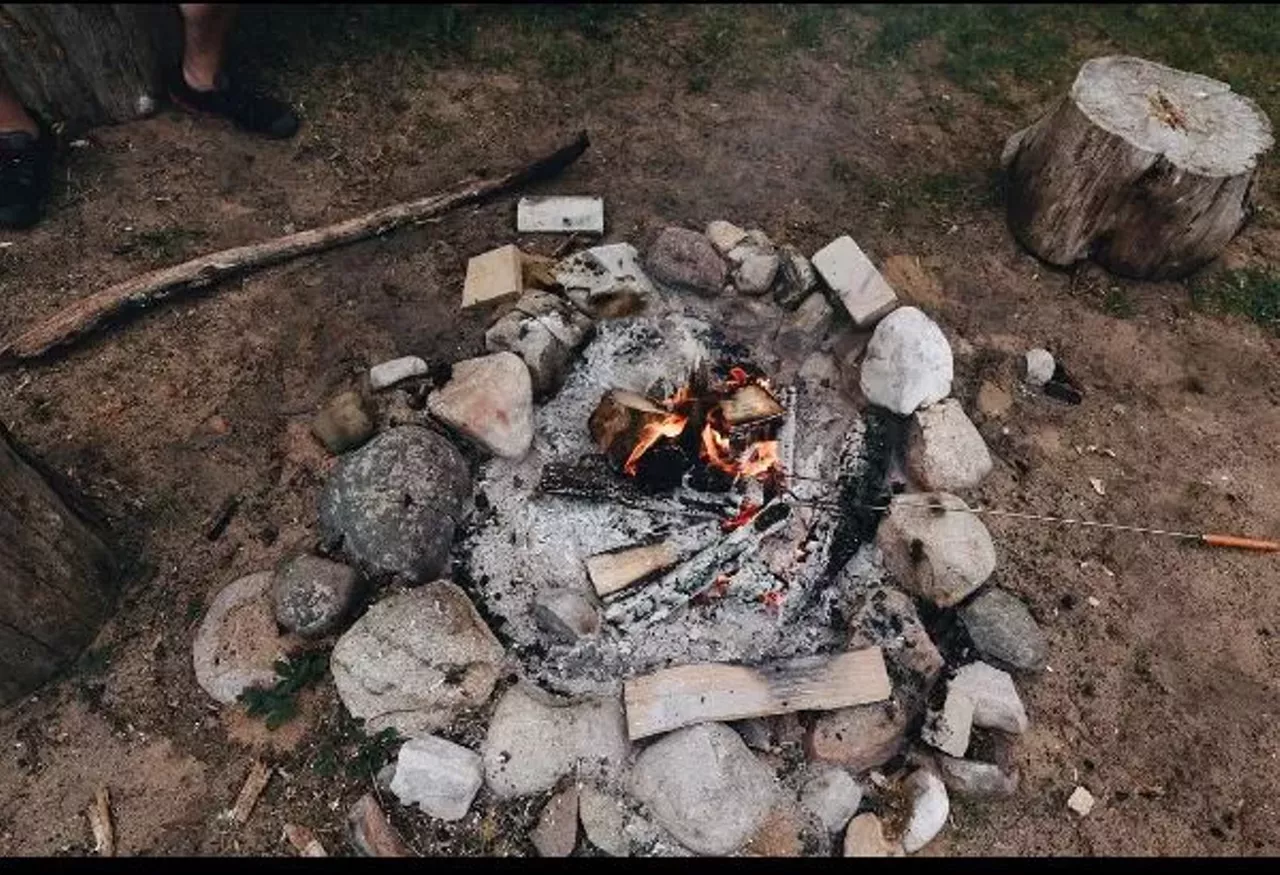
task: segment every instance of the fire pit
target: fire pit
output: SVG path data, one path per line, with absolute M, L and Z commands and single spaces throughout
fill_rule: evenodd
M 877 504 L 889 465 L 885 420 L 864 418 L 840 392 L 831 355 L 813 351 L 788 368 L 796 377 L 779 385 L 749 351 L 765 347 L 771 326 L 727 318 L 717 302 L 659 293 L 644 316 L 605 321 L 559 392 L 536 411 L 534 449 L 521 461 L 492 460 L 477 484 L 486 511 L 464 545 L 473 582 L 514 643 L 528 673 L 551 689 L 572 693 L 616 693 L 620 680 L 672 664 L 699 661 L 754 661 L 839 650 L 848 636 L 841 622 L 852 594 L 879 578 L 868 552 L 847 563 L 874 536 Z M 540 629 L 535 608 L 541 595 L 567 589 L 589 594 L 603 604 L 600 633 L 573 641 L 557 640 Z

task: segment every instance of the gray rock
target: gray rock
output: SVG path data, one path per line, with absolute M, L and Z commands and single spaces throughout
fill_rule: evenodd
M 386 431 L 358 451 L 341 459 L 326 481 L 320 497 L 319 526 L 323 539 L 332 547 L 340 545 L 344 555 L 369 577 L 399 575 L 414 583 L 429 580 L 443 569 L 463 507 L 471 495 L 472 483 L 466 460 L 446 438 L 420 426 L 403 426 Z
M 968 748 L 973 722 L 974 702 L 962 692 L 948 689 L 942 710 L 930 710 L 921 731 L 921 739 L 927 744 L 955 757 L 963 757 Z
M 996 729 L 1015 734 L 1024 732 L 1029 724 L 1025 709 L 1011 677 L 1008 673 L 982 662 L 974 662 L 958 668 L 947 689 L 957 691 L 969 697 L 974 703 L 973 725 L 980 728 Z
M 648 252 L 646 260 L 647 273 L 657 282 L 680 289 L 692 291 L 703 296 L 712 297 L 720 294 L 725 284 L 726 274 L 725 263 L 710 241 L 704 235 L 688 229 L 672 226 L 662 231 Z
M 801 304 L 817 285 L 817 275 L 808 259 L 793 246 L 784 245 L 779 248 L 780 263 L 774 295 L 777 304 L 787 310 L 793 310 Z
M 779 327 L 773 345 L 777 354 L 785 359 L 801 360 L 822 344 L 832 323 L 834 310 L 821 292 L 814 292 L 792 313 L 787 316 Z
M 703 723 L 668 734 L 640 753 L 631 775 L 631 792 L 676 839 L 697 854 L 730 855 L 753 836 L 771 810 L 778 793 L 775 777 L 748 749 L 736 733 L 721 723 Z
M 992 461 L 985 442 L 956 400 L 949 398 L 916 412 L 909 431 L 907 458 L 908 469 L 919 484 L 927 490 L 961 490 L 975 487 L 992 470 Z
M 953 361 L 950 345 L 937 325 L 916 307 L 904 306 L 895 310 L 881 320 L 874 331 L 861 366 L 860 383 L 863 393 L 871 403 L 905 416 L 944 398 L 950 393 L 953 374 Z
M 836 767 L 827 767 L 805 783 L 800 794 L 800 803 L 819 818 L 830 834 L 842 831 L 857 811 L 862 799 L 863 791 L 861 787 L 846 770 Z
M 905 589 L 939 607 L 951 607 L 961 602 L 985 582 L 995 569 L 996 557 L 990 534 L 976 515 L 964 511 L 967 505 L 956 497 L 943 492 L 896 495 L 891 501 L 890 510 L 881 521 L 877 535 L 877 543 L 883 554 L 885 568 L 896 582 Z M 922 505 L 939 505 L 958 509 L 953 512 L 941 512 Z
M 597 634 L 600 627 L 600 619 L 597 611 L 584 595 L 576 590 L 565 588 L 558 588 L 541 591 L 534 600 L 533 615 L 538 625 L 556 641 L 571 644 L 582 638 Z
M 890 841 L 885 837 L 882 823 L 877 815 L 868 812 L 854 817 L 849 823 L 845 833 L 844 857 L 896 857 L 903 856 L 904 852 L 900 842 Z
M 447 821 L 456 821 L 465 817 L 483 781 L 480 758 L 475 752 L 437 736 L 422 736 L 406 741 L 400 748 L 390 790 L 405 806 L 416 804 L 427 815 Z
M 457 716 L 486 702 L 492 691 L 503 664 L 504 650 L 461 589 L 447 581 L 438 581 L 388 597 L 374 604 L 338 641 L 332 652 L 330 664 L 337 693 L 352 716 L 363 719 L 371 735 L 390 726 L 409 738 L 446 728 Z
M 707 225 L 706 236 L 720 254 L 726 255 L 741 243 L 747 239 L 747 232 L 741 228 L 729 222 L 722 220 L 713 220 Z
M 504 800 L 548 790 L 562 777 L 576 769 L 585 773 L 599 772 L 608 773 L 625 761 L 630 747 L 621 706 L 615 699 L 590 699 L 574 703 L 560 701 L 531 686 L 519 683 L 504 694 L 492 717 L 482 749 L 486 783 L 495 795 Z
M 913 677 L 919 694 L 923 696 L 933 684 L 944 666 L 943 658 L 926 631 L 911 598 L 896 588 L 885 586 L 878 586 L 856 596 L 852 604 L 848 650 L 880 646 L 885 657 Z
M 312 424 L 312 432 L 331 453 L 340 454 L 361 445 L 373 435 L 376 428 L 360 394 L 349 390 L 335 397 L 317 415 Z
M 348 566 L 311 555 L 299 555 L 288 560 L 277 569 L 273 576 L 272 595 L 275 618 L 281 627 L 304 637 L 321 637 L 334 631 L 352 608 L 357 595 L 357 573 Z
M 958 611 L 976 649 L 985 657 L 999 664 L 1004 664 L 1023 671 L 1041 671 L 1046 664 L 1047 646 L 1043 633 L 1021 600 L 1012 594 L 996 587 L 981 593 Z
M 629 856 L 631 849 L 631 841 L 625 832 L 629 814 L 623 803 L 590 784 L 583 784 L 579 794 L 579 814 L 584 833 L 591 844 L 608 855 L 618 857 Z
M 486 349 L 491 352 L 512 352 L 519 356 L 528 369 L 535 395 L 544 396 L 555 392 L 562 383 L 576 352 L 592 334 L 594 323 L 590 318 L 555 295 L 538 291 L 524 292 L 511 310 L 498 319 L 485 333 Z
M 775 253 L 754 249 L 744 254 L 733 272 L 733 282 L 738 292 L 750 296 L 764 295 L 772 287 L 781 262 Z
M 371 390 L 377 391 L 391 386 L 408 378 L 427 374 L 429 369 L 425 361 L 418 356 L 407 356 L 384 362 L 372 367 L 369 374 Z
M 1056 363 L 1052 354 L 1045 349 L 1037 348 L 1028 351 L 1025 355 L 1023 365 L 1023 378 L 1030 385 L 1034 387 L 1042 387 L 1051 379 L 1056 368 Z
M 945 826 L 949 812 L 949 800 L 945 786 L 940 778 L 927 769 L 920 768 L 905 779 L 905 788 L 911 800 L 911 810 L 906 827 L 901 838 L 902 846 L 907 853 L 914 853 L 927 845 Z
M 579 817 L 579 792 L 576 786 L 570 786 L 552 797 L 543 809 L 538 823 L 530 835 L 531 842 L 541 857 L 567 857 L 571 855 L 577 843 L 577 832 Z
M 887 702 L 855 706 L 821 713 L 812 724 L 804 739 L 805 753 L 810 760 L 841 765 L 856 774 L 878 767 L 896 755 L 903 746 L 907 729 L 911 722 L 912 712 L 894 699 Z
M 1019 781 L 1019 774 L 1016 767 L 1008 771 L 995 764 L 953 757 L 940 754 L 935 758 L 941 778 L 948 789 L 959 795 L 974 798 L 994 798 L 1011 796 L 1016 793 Z
M 527 453 L 533 441 L 532 398 L 532 381 L 528 367 L 515 353 L 500 352 L 454 363 L 450 382 L 428 395 L 427 405 L 432 415 L 450 426 L 488 452 L 504 458 L 519 459 Z
M 237 579 L 220 590 L 208 607 L 192 645 L 193 666 L 197 683 L 215 700 L 224 704 L 234 703 L 242 692 L 251 687 L 270 687 L 277 679 L 274 663 L 295 649 L 295 642 L 278 634 L 270 597 L 272 572 L 259 572 Z

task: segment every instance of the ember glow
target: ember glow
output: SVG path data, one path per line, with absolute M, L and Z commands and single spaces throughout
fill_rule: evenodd
M 624 464 L 624 472 L 630 476 L 636 476 L 639 460 L 648 450 L 662 438 L 676 438 L 682 433 L 687 423 L 687 416 L 673 413 L 658 421 L 644 426 L 636 445 L 632 450 Z

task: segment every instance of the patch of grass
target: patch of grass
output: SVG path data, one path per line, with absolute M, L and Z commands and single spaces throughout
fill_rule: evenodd
M 113 249 L 114 254 L 140 258 L 155 262 L 165 262 L 174 261 L 188 254 L 192 245 L 207 236 L 206 231 L 175 226 L 170 228 L 148 229 L 132 233 L 126 241 Z
M 320 652 L 302 655 L 292 660 L 278 660 L 273 664 L 279 680 L 270 688 L 247 688 L 238 699 L 247 706 L 247 713 L 251 716 L 263 716 L 268 729 L 275 730 L 294 717 L 297 712 L 297 695 L 302 690 L 323 678 L 328 670 L 328 654 Z
M 192 596 L 188 598 L 184 614 L 185 625 L 189 625 L 193 623 L 201 617 L 204 609 L 203 600 L 198 596 Z
M 1199 308 L 1212 311 L 1239 314 L 1280 335 L 1280 269 L 1250 267 L 1241 269 L 1224 271 L 1194 282 L 1190 286 L 1192 301 Z
M 1103 302 L 1103 309 L 1110 315 L 1123 319 L 1131 318 L 1136 312 L 1135 306 L 1127 291 L 1120 286 L 1111 286 L 1104 295 Z
M 794 48 L 811 50 L 821 47 L 824 31 L 828 26 L 835 12 L 832 7 L 806 4 L 782 7 L 792 16 L 786 30 L 788 45 Z

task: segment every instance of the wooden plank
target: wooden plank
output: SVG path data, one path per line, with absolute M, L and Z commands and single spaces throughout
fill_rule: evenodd
M 891 695 L 891 686 L 879 646 L 833 656 L 806 657 L 754 667 L 714 663 L 677 666 L 624 682 L 624 695 L 628 734 L 634 740 L 706 721 L 728 721 L 808 710 L 830 710 L 886 700 Z
M 588 557 L 585 561 L 588 576 L 598 596 L 605 598 L 675 564 L 679 558 L 679 553 L 668 543 L 662 542 L 645 546 L 625 548 Z

